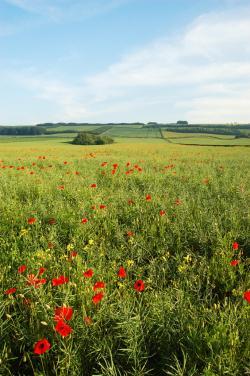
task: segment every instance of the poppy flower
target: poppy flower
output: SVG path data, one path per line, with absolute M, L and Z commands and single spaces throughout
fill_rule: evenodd
M 235 266 L 239 264 L 239 260 L 232 260 L 230 263 L 231 266 Z
M 182 201 L 180 199 L 176 199 L 175 201 L 175 205 L 178 206 L 182 204 Z
M 232 246 L 234 250 L 238 250 L 239 246 L 240 245 L 236 242 L 235 241 L 232 245 Z
M 82 218 L 81 223 L 85 224 L 86 223 L 88 222 L 88 219 L 86 218 Z
M 40 266 L 38 275 L 42 275 L 46 270 L 46 268 L 42 267 L 41 268 Z
M 62 320 L 67 320 L 67 321 L 71 320 L 73 313 L 73 308 L 71 307 L 56 307 L 54 313 L 55 314 L 54 319 L 55 321 Z
M 51 347 L 51 345 L 47 339 L 44 339 L 37 341 L 34 346 L 34 354 L 40 355 L 44 353 L 50 349 Z
M 22 265 L 18 267 L 18 273 L 21 274 L 27 269 L 26 265 Z
M 122 265 L 119 269 L 118 274 L 117 274 L 119 278 L 126 278 L 127 274 L 126 271 Z
M 134 233 L 131 231 L 127 231 L 127 236 L 129 237 L 134 236 Z
M 250 303 L 250 290 L 247 291 L 243 293 L 245 294 L 243 296 L 245 300 L 249 303 Z
M 41 279 L 36 278 L 34 274 L 31 274 L 27 276 L 27 284 L 36 287 L 34 288 L 38 288 L 41 284 L 44 284 L 48 281 L 45 278 Z
M 117 169 L 118 165 L 116 162 L 114 165 L 113 163 L 113 169 Z
M 159 216 L 164 216 L 166 214 L 165 210 L 160 210 L 159 214 L 161 215 Z
M 65 187 L 62 185 L 61 185 L 56 188 L 59 190 L 64 190 Z
M 103 293 L 99 293 L 95 294 L 92 298 L 92 302 L 95 304 L 97 304 L 103 299 L 104 295 Z
M 92 324 L 92 318 L 87 316 L 85 318 L 84 316 L 84 321 L 86 325 L 88 325 Z
M 65 321 L 61 319 L 57 321 L 57 325 L 55 326 L 55 330 L 63 337 L 65 337 L 69 335 L 73 330 L 72 329 L 69 325 L 64 322 Z
M 152 195 L 148 194 L 146 196 L 146 201 L 151 201 L 151 196 Z
M 56 286 L 64 284 L 69 282 L 69 278 L 66 277 L 62 275 L 57 278 L 52 279 L 52 286 Z
M 89 269 L 83 273 L 83 276 L 86 278 L 91 278 L 92 277 L 94 273 L 92 269 Z
M 33 217 L 29 217 L 31 218 L 28 218 L 27 222 L 29 223 L 27 224 L 34 224 L 37 220 L 37 219 Z
M 94 183 L 89 186 L 92 188 L 96 188 L 98 186 Z
M 101 166 L 103 167 L 107 165 L 107 162 L 102 162 Z
M 139 292 L 140 292 L 144 291 L 145 287 L 145 285 L 143 281 L 141 280 L 137 280 L 134 284 L 134 289 Z
M 117 172 L 116 171 L 114 168 L 111 172 L 112 176 L 113 175 Z
M 126 167 L 129 167 L 131 163 L 129 162 L 127 162 L 126 165 Z
M 105 209 L 106 207 L 106 205 L 102 204 L 98 207 L 101 209 Z
M 105 288 L 105 283 L 101 281 L 99 281 L 95 283 L 93 287 L 94 291 L 96 291 L 98 289 Z
M 11 288 L 5 291 L 4 294 L 9 295 L 10 295 L 16 292 L 18 290 L 14 287 L 12 288 Z

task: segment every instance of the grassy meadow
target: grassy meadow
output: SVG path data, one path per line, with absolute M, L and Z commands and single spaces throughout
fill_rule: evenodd
M 179 145 L 162 138 L 156 129 L 154 135 L 146 133 L 145 138 L 127 138 L 124 130 L 109 129 L 104 134 L 118 137 L 116 144 L 101 146 L 76 146 L 68 143 L 69 136 L 0 138 L 0 259 L 1 263 L 0 284 L 0 375 L 110 376 L 217 375 L 250 375 L 250 333 L 249 329 L 250 295 L 249 259 L 250 255 L 249 228 L 249 148 Z M 225 137 L 216 140 L 221 144 L 229 141 L 246 142 Z M 190 139 L 181 134 L 176 136 L 188 143 Z

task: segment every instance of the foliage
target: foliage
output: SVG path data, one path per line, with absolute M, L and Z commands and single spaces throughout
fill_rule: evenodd
M 107 136 L 100 136 L 93 134 L 85 132 L 80 132 L 74 139 L 72 142 L 73 144 L 78 145 L 99 145 L 110 144 L 114 142 L 113 139 Z

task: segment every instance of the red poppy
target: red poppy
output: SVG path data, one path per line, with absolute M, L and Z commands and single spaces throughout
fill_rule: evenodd
M 85 224 L 86 223 L 88 222 L 88 219 L 86 218 L 82 218 L 81 223 Z
M 160 210 L 159 214 L 161 215 L 159 216 L 164 216 L 166 214 L 165 210 Z
M 102 204 L 98 207 L 101 209 L 105 209 L 106 207 L 106 205 Z
M 92 269 L 89 269 L 83 273 L 83 276 L 87 278 L 91 278 L 92 277 L 94 273 Z
M 239 246 L 240 245 L 236 242 L 234 242 L 232 246 L 234 250 L 238 250 Z
M 239 260 L 232 260 L 230 263 L 231 266 L 235 266 L 239 264 Z
M 37 220 L 37 219 L 33 217 L 29 217 L 31 218 L 28 218 L 27 222 L 29 223 L 27 224 L 34 224 Z
M 250 303 L 250 290 L 247 291 L 243 293 L 245 294 L 243 296 L 245 300 L 249 303 Z
M 95 304 L 97 304 L 103 299 L 104 295 L 103 293 L 99 293 L 95 294 L 92 298 L 92 302 Z
M 56 188 L 59 190 L 64 190 L 65 187 L 62 185 L 61 185 Z
M 26 265 L 22 265 L 18 267 L 18 273 L 21 274 L 24 272 L 25 272 L 26 268 L 27 269 Z
M 151 196 L 152 195 L 148 194 L 146 196 L 146 201 L 151 201 Z
M 111 171 L 112 176 L 113 175 L 117 172 L 116 171 L 115 169 Z
M 144 280 L 137 280 L 134 284 L 134 289 L 139 292 L 140 292 L 144 291 L 145 287 L 145 285 L 143 281 Z
M 92 324 L 92 318 L 87 316 L 85 318 L 84 316 L 84 321 L 86 325 L 88 325 Z
M 71 307 L 56 307 L 54 313 L 55 314 L 54 319 L 56 321 L 61 320 L 63 319 L 68 321 L 71 320 L 73 313 L 73 308 Z
M 17 290 L 17 289 L 13 287 L 14 288 L 11 288 L 5 291 L 4 294 L 9 295 L 10 295 L 16 292 Z
M 182 204 L 182 201 L 180 199 L 176 199 L 175 202 L 176 207 L 177 206 Z
M 131 231 L 127 231 L 127 236 L 129 237 L 134 236 L 134 233 Z
M 62 275 L 57 278 L 52 279 L 52 286 L 56 286 L 64 284 L 69 282 L 69 278 L 66 277 Z
M 69 163 L 66 161 L 64 161 L 65 166 L 67 164 Z
M 126 167 L 129 167 L 131 163 L 129 162 L 127 162 L 126 165 Z
M 42 267 L 41 268 L 40 266 L 38 275 L 42 275 L 46 270 L 46 268 Z
M 50 349 L 51 347 L 51 345 L 47 339 L 43 339 L 38 341 L 37 341 L 34 346 L 34 354 L 36 354 L 40 355 L 44 353 Z
M 105 283 L 101 281 L 99 281 L 95 283 L 93 287 L 94 291 L 96 291 L 98 289 L 105 288 Z
M 69 335 L 73 330 L 72 329 L 69 325 L 64 322 L 65 321 L 61 319 L 57 321 L 57 325 L 55 326 L 55 330 L 63 337 L 65 337 Z
M 94 183 L 89 186 L 92 188 L 96 188 L 98 186 Z
M 121 278 L 125 278 L 127 275 L 126 271 L 123 267 L 122 265 L 119 269 L 118 273 L 118 277 Z
M 27 284 L 36 287 L 34 288 L 38 288 L 41 284 L 44 284 L 48 281 L 45 278 L 41 279 L 36 278 L 34 274 L 31 274 L 27 276 Z
M 132 205 L 136 203 L 131 199 L 129 199 L 128 202 L 129 205 Z
M 107 162 L 102 162 L 101 166 L 103 167 L 107 165 Z
M 117 169 L 118 165 L 116 162 L 114 165 L 113 163 L 113 169 Z

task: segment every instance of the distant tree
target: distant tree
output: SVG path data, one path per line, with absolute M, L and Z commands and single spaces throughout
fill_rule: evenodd
M 115 141 L 111 138 L 107 136 L 103 136 L 95 135 L 90 133 L 84 132 L 80 132 L 74 139 L 72 142 L 73 144 L 78 145 L 97 145 L 110 144 L 114 142 Z
M 179 120 L 179 122 L 178 120 L 176 124 L 179 125 L 188 125 L 188 121 Z

